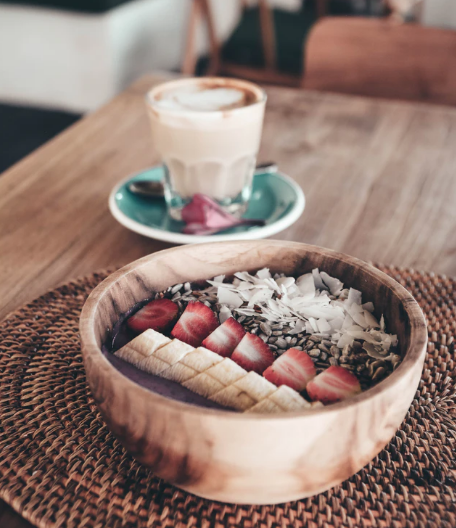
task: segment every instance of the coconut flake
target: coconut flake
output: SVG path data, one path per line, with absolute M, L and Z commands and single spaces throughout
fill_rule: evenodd
M 332 329 L 335 330 L 340 330 L 342 327 L 344 320 L 342 317 L 337 317 L 329 321 L 329 323 Z
M 312 270 L 312 275 L 314 280 L 315 288 L 319 289 L 320 290 L 325 290 L 327 289 L 323 282 L 321 278 L 320 273 L 318 268 L 316 268 Z
M 262 268 L 264 269 L 260 270 L 256 273 L 256 277 L 257 277 L 260 279 L 264 279 L 271 278 L 270 270 L 267 268 Z
M 379 323 L 373 314 L 368 311 L 365 308 L 364 313 L 364 315 L 366 322 L 369 327 L 378 328 L 379 328 Z
M 287 332 L 292 335 L 300 333 L 304 331 L 306 327 L 306 323 L 304 321 L 300 320 L 299 319 L 293 329 L 292 329 Z
M 360 305 L 361 305 L 362 301 L 362 293 L 354 288 L 350 288 L 349 291 L 348 295 L 347 302 L 349 306 L 353 303 Z
M 341 292 L 343 288 L 343 283 L 339 280 L 336 278 L 329 276 L 326 272 L 322 271 L 321 273 L 320 271 L 320 276 L 324 283 L 329 289 L 330 293 L 335 296 L 338 296 Z
M 276 280 L 276 284 L 286 289 L 287 289 L 293 285 L 294 285 L 295 281 L 296 280 L 292 277 L 282 277 Z
M 352 314 L 352 317 L 355 322 L 356 323 L 363 328 L 367 328 L 368 325 L 365 318 L 364 313 L 365 312 L 358 312 Z
M 272 298 L 273 293 L 271 290 L 261 289 L 255 292 L 251 297 L 248 304 L 249 307 L 254 305 L 257 304 L 262 303 Z
M 337 347 L 341 349 L 342 349 L 346 346 L 350 346 L 353 344 L 354 340 L 355 339 L 351 336 L 346 334 L 343 334 L 340 338 L 337 343 Z
M 312 317 L 310 317 L 309 320 L 309 322 L 312 328 L 312 333 L 315 333 L 319 331 L 316 319 L 315 319 Z
M 311 273 L 309 273 L 299 277 L 296 281 L 296 285 L 301 293 L 303 299 L 311 299 L 315 297 L 315 284 L 313 276 Z
M 227 306 L 223 306 L 220 308 L 219 315 L 219 319 L 221 324 L 222 324 L 228 319 L 233 316 L 230 310 Z
M 218 288 L 217 294 L 220 305 L 221 304 L 227 305 L 229 307 L 239 308 L 243 303 L 242 298 L 237 294 L 225 288 L 220 287 L 222 288 Z
M 332 328 L 328 322 L 325 319 L 321 318 L 317 320 L 317 324 L 319 332 L 325 334 L 323 333 L 327 333 L 331 332 Z

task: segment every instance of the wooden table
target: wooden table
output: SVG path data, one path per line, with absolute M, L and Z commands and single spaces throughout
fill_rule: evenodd
M 400 103 L 269 87 L 266 119 L 260 159 L 277 161 L 281 169 L 295 178 L 306 192 L 307 207 L 298 222 L 276 237 L 330 247 L 367 260 L 456 275 L 456 110 L 416 104 Z M 24 303 L 65 281 L 101 268 L 121 265 L 169 245 L 136 235 L 117 224 L 108 211 L 107 199 L 113 185 L 127 175 L 157 162 L 150 139 L 143 98 L 145 91 L 159 79 L 146 76 L 103 108 L 87 117 L 0 176 L 0 318 Z M 21 528 L 30 526 L 0 501 L 0 527 Z

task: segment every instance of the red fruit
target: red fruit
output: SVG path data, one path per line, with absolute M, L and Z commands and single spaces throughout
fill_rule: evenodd
M 231 359 L 248 371 L 254 371 L 260 374 L 274 362 L 274 356 L 268 345 L 262 341 L 259 337 L 253 334 L 247 333 L 242 339 L 232 354 Z
M 316 370 L 313 362 L 306 352 L 291 348 L 277 359 L 273 364 L 264 371 L 263 376 L 269 381 L 277 386 L 286 385 L 299 392 L 303 391 L 309 381 L 314 378 L 316 374 Z
M 205 339 L 202 344 L 206 348 L 224 357 L 229 357 L 246 333 L 241 324 L 232 317 L 228 319 Z
M 362 391 L 358 379 L 352 373 L 340 366 L 332 366 L 321 373 L 308 383 L 306 388 L 309 396 L 313 401 L 319 401 L 325 404 L 335 403 Z
M 219 326 L 217 318 L 213 311 L 201 302 L 190 302 L 187 306 L 171 333 L 171 336 L 194 347 L 199 347 L 204 339 Z
M 158 332 L 166 332 L 170 330 L 177 319 L 179 310 L 177 304 L 168 299 L 156 299 L 147 304 L 127 320 L 127 326 L 136 333 L 141 333 L 148 329 L 152 329 Z

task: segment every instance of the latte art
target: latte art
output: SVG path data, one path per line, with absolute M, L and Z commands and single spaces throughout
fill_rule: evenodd
M 198 86 L 190 86 L 188 87 L 183 87 L 164 93 L 157 101 L 157 105 L 162 108 L 167 108 L 179 110 L 206 111 L 220 111 L 243 107 L 251 103 L 252 96 L 249 98 L 245 91 L 234 88 L 216 87 L 212 88 L 208 87 L 202 88 Z

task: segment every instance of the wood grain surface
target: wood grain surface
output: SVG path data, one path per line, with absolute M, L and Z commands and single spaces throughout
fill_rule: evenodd
M 456 274 L 456 177 L 456 153 L 456 110 L 442 107 L 278 88 L 267 88 L 268 100 L 260 160 L 274 160 L 303 187 L 307 200 L 306 210 L 298 222 L 274 238 L 311 243 L 342 251 L 366 260 L 430 270 L 447 274 Z M 146 77 L 136 83 L 106 106 L 86 118 L 20 162 L 0 177 L 0 318 L 19 306 L 68 279 L 105 267 L 121 265 L 169 245 L 136 235 L 117 224 L 108 211 L 107 200 L 112 186 L 128 174 L 158 162 L 151 143 L 143 96 L 148 88 L 164 78 Z M 6 526 L 28 526 L 9 517 Z M 0 505 L 0 527 L 11 512 L 3 513 Z

